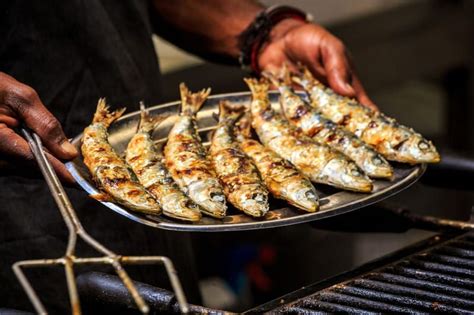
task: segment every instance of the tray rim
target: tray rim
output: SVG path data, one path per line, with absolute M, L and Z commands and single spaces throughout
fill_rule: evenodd
M 186 232 L 222 232 L 252 230 L 267 228 L 274 228 L 305 223 L 344 214 L 367 206 L 381 201 L 394 195 L 411 186 L 422 176 L 426 169 L 426 164 L 414 165 L 412 171 L 406 176 L 382 191 L 368 194 L 361 194 L 361 198 L 349 202 L 334 209 L 330 209 L 311 213 L 306 213 L 302 212 L 295 216 L 269 220 L 255 219 L 255 221 L 248 222 L 215 224 L 191 224 L 179 221 L 168 222 L 164 221 L 159 222 L 161 216 L 156 217 L 156 221 L 143 218 L 144 214 L 136 214 L 114 203 L 100 201 L 104 206 L 136 222 L 156 228 L 167 230 Z M 74 161 L 70 161 L 65 164 L 70 173 L 74 177 L 81 188 L 89 194 L 94 194 L 98 193 L 98 189 L 82 176 Z M 250 96 L 250 91 L 243 91 L 211 95 L 208 99 L 220 99 L 228 97 Z M 181 101 L 173 101 L 148 107 L 149 111 L 159 110 L 178 105 Z M 133 116 L 137 116 L 140 111 L 135 111 L 122 116 L 117 122 L 125 120 Z M 79 142 L 83 133 L 80 133 L 72 139 L 73 144 Z M 281 210 L 290 209 L 290 207 L 282 207 L 273 210 Z M 344 191 L 340 191 L 334 194 L 342 194 L 347 193 Z M 271 94 L 278 94 L 278 91 L 270 91 Z

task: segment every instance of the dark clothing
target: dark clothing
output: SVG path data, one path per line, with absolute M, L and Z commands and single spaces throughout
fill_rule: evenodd
M 153 46 L 148 2 L 135 0 L 52 0 L 48 1 L 12 0 L 0 2 L 0 70 L 35 89 L 43 102 L 62 124 L 68 137 L 74 136 L 90 123 L 98 98 L 105 96 L 112 107 L 126 106 L 129 112 L 136 109 L 140 99 L 152 105 L 160 102 L 160 77 L 158 61 Z M 66 228 L 43 180 L 7 175 L 0 170 L 0 307 L 11 307 L 25 310 L 32 309 L 11 270 L 11 264 L 21 259 L 54 258 L 63 255 L 67 238 Z M 67 189 L 68 193 L 86 230 L 112 250 L 125 255 L 167 255 L 175 262 L 190 300 L 199 296 L 195 288 L 188 285 L 195 282 L 190 243 L 188 234 L 160 231 L 131 221 L 105 208 L 78 189 Z M 52 312 L 65 313 L 64 306 L 69 307 L 65 290 L 61 285 L 65 282 L 63 270 L 48 271 L 40 269 L 28 273 L 41 298 Z M 159 266 L 151 267 L 130 267 L 130 274 L 137 280 L 156 285 L 166 285 L 163 269 Z M 97 255 L 92 250 L 81 249 L 79 255 Z

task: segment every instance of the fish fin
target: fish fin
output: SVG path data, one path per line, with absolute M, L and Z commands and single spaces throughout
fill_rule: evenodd
M 264 71 L 262 72 L 262 76 L 263 76 L 269 80 L 274 86 L 279 87 L 285 86 L 290 87 L 291 87 L 292 83 L 292 73 L 289 66 L 287 62 L 284 62 L 282 66 L 278 72 L 274 71 Z
M 312 72 L 308 69 L 309 68 L 301 63 L 298 63 L 298 68 L 299 74 L 292 74 L 291 76 L 291 80 L 295 83 L 301 86 L 305 86 L 305 83 L 312 82 L 310 83 L 316 84 L 322 87 L 326 87 L 311 73 Z
M 219 110 L 218 121 L 229 121 L 229 119 L 232 124 L 233 123 L 239 119 L 245 112 L 247 109 L 246 105 L 240 104 L 233 104 L 228 101 L 219 101 Z
M 94 194 L 92 194 L 88 195 L 92 198 L 100 202 L 112 202 L 114 201 L 112 197 L 109 194 L 102 192 Z
M 106 102 L 106 98 L 100 98 L 98 102 L 97 108 L 93 118 L 93 123 L 102 123 L 107 127 L 108 127 L 116 120 L 121 117 L 124 112 L 125 112 L 126 108 L 122 108 L 118 110 L 111 112 L 109 111 L 109 107 Z
M 234 133 L 237 140 L 242 141 L 245 139 L 249 139 L 252 138 L 251 125 L 251 116 L 249 111 L 246 111 L 240 118 L 236 123 L 234 129 Z
M 138 126 L 138 130 L 144 132 L 150 133 L 154 131 L 164 120 L 171 116 L 171 114 L 169 113 L 162 113 L 158 115 L 152 116 L 146 108 L 143 102 L 140 102 L 140 120 Z
M 207 99 L 211 91 L 211 88 L 203 89 L 197 93 L 193 93 L 186 87 L 185 83 L 181 83 L 180 86 L 181 103 L 180 112 L 184 114 L 191 115 L 195 115 L 200 109 Z
M 292 84 L 292 79 L 291 81 L 292 73 L 287 62 L 285 62 L 282 67 L 279 74 L 279 79 L 284 85 L 291 86 Z
M 269 83 L 267 79 L 262 77 L 259 81 L 255 78 L 244 78 L 244 80 L 253 94 L 263 94 L 266 96 L 267 92 L 268 94 L 269 87 Z

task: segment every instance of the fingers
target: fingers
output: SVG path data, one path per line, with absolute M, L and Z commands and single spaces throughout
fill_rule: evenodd
M 357 76 L 353 73 L 352 80 L 352 84 L 354 88 L 356 95 L 357 100 L 362 104 L 372 109 L 373 110 L 377 111 L 379 110 L 377 106 L 372 101 L 368 96 L 360 81 Z
M 0 87 L 2 99 L 2 104 L 10 110 L 42 139 L 44 145 L 54 156 L 64 159 L 70 159 L 75 157 L 78 153 L 76 149 L 68 141 L 58 121 L 46 108 L 42 103 L 38 95 L 32 88 L 17 81 L 11 77 L 5 74 L 1 74 L 1 82 Z M 13 126 L 15 122 L 4 117 L 1 121 L 9 126 Z M 11 117 L 13 115 L 6 115 Z
M 2 152 L 2 155 L 7 157 L 7 158 L 26 161 L 32 164 L 36 163 L 33 155 L 26 140 L 17 134 L 5 124 L 0 123 L 0 152 Z M 54 157 L 49 154 L 46 154 L 48 159 L 51 163 L 59 178 L 64 182 L 68 184 L 74 184 L 75 180 L 68 171 L 64 164 Z
M 356 94 L 355 90 L 351 84 L 352 75 L 351 70 L 345 50 L 344 45 L 336 37 L 331 37 L 321 48 L 321 54 L 326 75 L 329 86 L 337 93 L 349 97 L 355 97 Z
M 337 93 L 349 97 L 354 97 L 362 104 L 374 110 L 378 110 L 377 106 L 371 101 L 361 83 L 355 72 L 353 64 L 350 59 L 343 44 L 337 38 L 332 37 L 330 44 L 327 44 L 322 50 L 322 54 L 324 65 L 326 71 L 328 84 Z

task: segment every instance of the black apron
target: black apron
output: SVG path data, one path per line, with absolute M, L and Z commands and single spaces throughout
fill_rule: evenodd
M 160 79 L 159 66 L 151 38 L 152 32 L 149 15 L 150 5 L 147 1 L 129 0 L 35 0 L 0 1 L 0 70 L 35 89 L 46 106 L 60 121 L 68 138 L 74 136 L 90 123 L 98 98 L 104 96 L 113 107 L 127 106 L 128 111 L 136 110 L 138 102 L 142 100 L 149 104 L 160 103 Z M 27 178 L 19 176 L 21 169 L 8 172 L 0 172 L 0 306 L 27 310 L 32 309 L 11 269 L 11 265 L 20 259 L 56 258 L 64 254 L 68 233 L 45 183 L 41 178 Z M 190 300 L 195 302 L 198 296 L 192 253 L 188 234 L 160 231 L 131 221 L 105 208 L 78 189 L 66 189 L 86 230 L 112 250 L 124 255 L 167 255 L 174 261 Z M 68 305 L 64 274 L 60 268 L 31 271 L 27 273 L 41 298 L 52 313 L 64 313 Z M 129 267 L 130 273 L 134 279 L 163 287 L 168 284 L 162 267 Z M 97 255 L 93 251 L 80 246 L 78 255 Z M 85 270 L 78 268 L 77 274 Z

